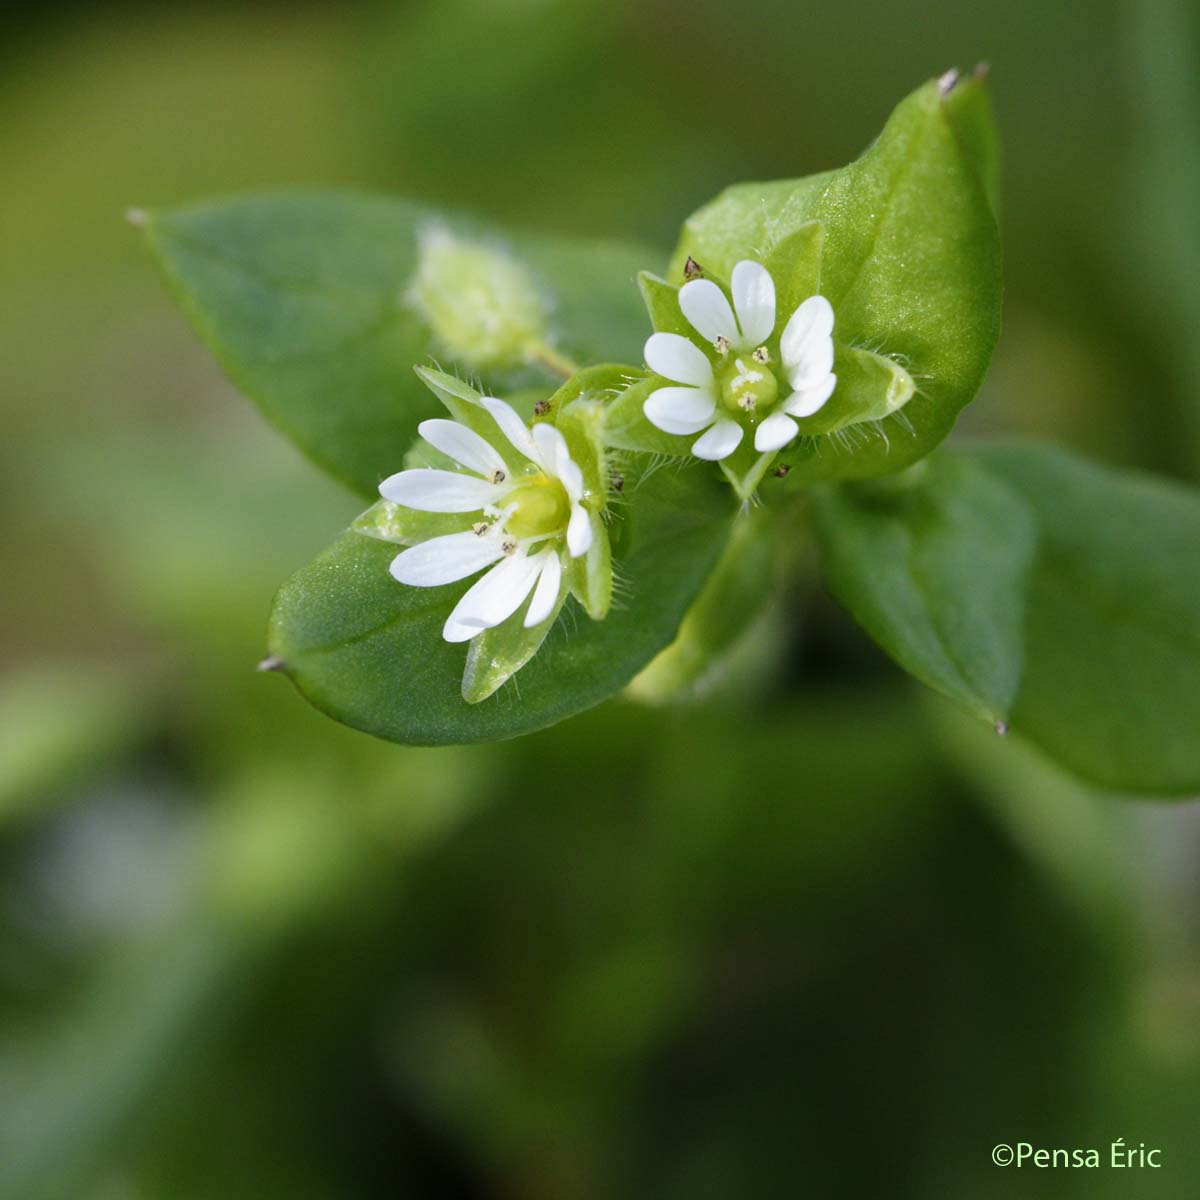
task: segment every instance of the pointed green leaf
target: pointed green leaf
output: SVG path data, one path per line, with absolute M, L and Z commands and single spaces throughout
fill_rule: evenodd
M 611 527 L 618 571 L 623 583 L 623 602 L 602 621 L 592 621 L 570 601 L 537 652 L 509 686 L 477 704 L 465 703 L 461 690 L 467 648 L 442 641 L 443 621 L 471 581 L 426 590 L 399 585 L 387 572 L 395 547 L 351 532 L 283 585 L 270 623 L 269 650 L 304 695 L 319 708 L 342 722 L 391 740 L 422 744 L 484 741 L 526 733 L 571 716 L 617 692 L 670 641 L 721 552 L 732 520 L 728 494 L 703 462 L 663 471 L 644 458 L 631 462 L 625 472 L 620 516 Z
M 828 586 L 890 655 L 911 672 L 977 714 L 1022 734 L 1080 775 L 1106 787 L 1144 793 L 1184 794 L 1200 788 L 1200 498 L 1196 490 L 1098 466 L 1058 449 L 1030 444 L 1003 444 L 933 457 L 908 476 L 838 489 L 818 489 L 814 504 Z
M 917 391 L 900 411 L 878 423 L 864 422 L 853 453 L 841 453 L 823 437 L 787 448 L 791 469 L 786 486 L 826 479 L 864 477 L 897 471 L 929 453 L 948 433 L 959 411 L 973 398 L 982 381 L 999 330 L 1000 264 L 998 231 L 988 192 L 994 183 L 995 139 L 982 78 L 971 77 L 947 92 L 945 83 L 930 82 L 899 104 L 876 143 L 845 169 L 802 180 L 733 186 L 686 222 L 669 278 L 679 280 L 688 255 L 725 280 L 739 258 L 754 257 L 782 272 L 786 241 L 809 222 L 819 221 L 825 230 L 819 287 L 835 310 L 834 338 L 842 345 L 869 349 L 906 366 Z M 791 315 L 780 307 L 778 322 Z
M 545 303 L 547 339 L 558 353 L 584 360 L 639 359 L 647 328 L 634 283 L 638 270 L 657 260 L 655 252 L 627 244 L 499 234 L 479 221 L 436 214 L 401 200 L 346 193 L 298 192 L 244 198 L 149 214 L 146 238 L 187 316 L 231 378 L 313 461 L 365 496 L 398 467 L 421 419 L 441 414 L 436 401 L 412 374 L 412 365 L 438 358 L 460 363 L 468 373 L 484 366 L 454 353 L 434 329 L 437 318 L 411 291 L 420 256 L 420 235 L 435 224 L 499 254 L 530 279 Z M 489 370 L 487 387 L 506 390 L 553 378 L 531 351 L 531 366 Z
M 1027 576 L 1032 562 L 1036 532 L 1033 518 L 1021 498 L 972 460 L 940 454 L 912 469 L 912 475 L 860 486 L 816 489 L 813 499 L 826 585 L 885 650 L 914 675 L 991 723 L 1007 721 L 1021 676 L 1023 656 L 1022 625 Z
M 973 457 L 1027 502 L 1039 527 L 1038 549 L 1027 591 L 1024 628 L 1025 668 L 1010 724 L 1082 776 L 1112 788 L 1170 794 L 1196 793 L 1200 782 L 1200 491 L 1147 476 L 1105 468 L 1053 447 L 1017 444 L 980 449 Z

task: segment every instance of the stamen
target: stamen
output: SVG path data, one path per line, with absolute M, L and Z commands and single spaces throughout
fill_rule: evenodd
M 719 354 L 723 357 L 729 353 L 730 347 L 730 342 L 725 336 L 718 336 L 714 344 L 715 348 Z
M 507 476 L 505 471 L 501 469 L 496 469 L 489 475 L 489 482 L 494 485 L 502 483 L 506 480 Z
M 533 411 L 535 417 L 542 417 L 548 414 L 552 407 L 550 401 L 542 399 L 536 402 Z
M 752 353 L 752 360 L 760 364 L 765 365 L 770 362 L 770 356 L 766 346 L 760 346 Z
M 483 536 L 490 530 L 491 526 L 488 522 L 480 521 L 472 525 L 472 532 L 477 536 Z
M 684 266 L 684 272 L 685 280 L 689 281 L 704 275 L 704 268 L 689 255 Z
M 503 553 L 507 556 L 512 556 L 516 551 L 518 547 L 518 541 L 511 537 L 505 537 L 501 543 L 500 547 Z
M 791 464 L 783 463 L 774 468 L 772 472 L 772 475 L 777 478 L 784 478 L 791 472 Z

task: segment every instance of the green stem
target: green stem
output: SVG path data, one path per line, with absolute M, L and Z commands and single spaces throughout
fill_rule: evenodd
M 761 455 L 744 477 L 739 480 L 722 462 L 722 469 L 731 483 L 740 499 L 747 502 L 751 501 L 766 471 L 775 457 L 775 452 L 768 452 Z
M 526 358 L 528 362 L 535 363 L 565 380 L 569 379 L 581 369 L 578 365 L 542 341 L 533 341 L 526 347 Z

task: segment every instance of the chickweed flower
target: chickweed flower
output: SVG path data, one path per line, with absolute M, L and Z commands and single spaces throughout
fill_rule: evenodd
M 526 630 L 542 625 L 556 612 L 565 587 L 565 562 L 587 554 L 593 542 L 593 524 L 584 503 L 584 479 L 559 428 L 539 422 L 530 429 L 510 404 L 496 398 L 480 397 L 479 402 L 491 417 L 500 436 L 495 443 L 462 422 L 443 419 L 426 420 L 418 427 L 421 438 L 460 469 L 411 468 L 391 476 L 379 486 L 383 499 L 416 512 L 461 515 L 463 528 L 424 540 L 399 553 L 389 568 L 395 580 L 414 587 L 434 587 L 456 582 L 489 568 L 462 596 L 444 623 L 443 636 L 448 642 L 465 642 L 511 618 L 529 600 L 521 623 Z
M 811 416 L 822 408 L 835 390 L 833 327 L 835 314 L 828 300 L 818 294 L 805 299 L 790 315 L 776 339 L 776 290 L 769 271 L 759 263 L 745 259 L 734 266 L 730 281 L 731 300 L 711 279 L 693 279 L 679 289 L 679 309 L 705 345 L 676 333 L 655 332 L 646 343 L 644 353 L 648 368 L 673 384 L 653 391 L 643 405 L 647 419 L 664 432 L 681 435 L 702 434 L 691 446 L 695 456 L 712 461 L 724 460 L 740 446 L 747 430 L 753 430 L 753 447 L 762 454 L 777 451 L 800 433 L 796 418 Z

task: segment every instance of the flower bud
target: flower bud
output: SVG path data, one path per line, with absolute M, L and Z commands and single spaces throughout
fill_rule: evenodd
M 530 347 L 546 340 L 546 307 L 530 274 L 502 250 L 458 236 L 444 226 L 432 226 L 420 234 L 418 266 L 408 296 L 429 323 L 437 340 L 462 364 L 474 368 L 499 368 L 517 366 L 528 358 Z

